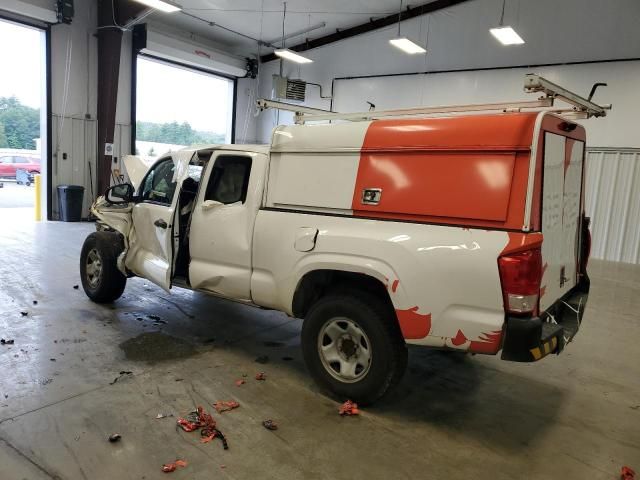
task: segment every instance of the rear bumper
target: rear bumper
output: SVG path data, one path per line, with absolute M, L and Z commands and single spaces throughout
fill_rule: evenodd
M 523 362 L 531 362 L 539 360 L 551 353 L 559 354 L 576 334 L 581 324 L 588 297 L 590 282 L 588 276 L 584 275 L 575 287 L 539 316 L 526 318 L 520 317 L 508 316 L 506 320 L 505 335 L 501 358 L 505 360 Z

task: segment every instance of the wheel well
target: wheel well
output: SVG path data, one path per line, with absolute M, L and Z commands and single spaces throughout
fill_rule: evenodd
M 295 291 L 292 304 L 292 310 L 295 317 L 300 318 L 304 318 L 311 306 L 319 299 L 329 292 L 351 290 L 363 291 L 372 294 L 387 304 L 392 312 L 393 306 L 387 289 L 383 283 L 377 279 L 369 275 L 361 273 L 335 270 L 316 270 L 306 274 L 299 282 Z

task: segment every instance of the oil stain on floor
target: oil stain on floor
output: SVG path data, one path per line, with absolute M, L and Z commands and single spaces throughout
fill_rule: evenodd
M 161 332 L 147 332 L 132 338 L 120 344 L 120 348 L 124 351 L 126 358 L 133 361 L 142 361 L 150 363 L 155 363 L 163 361 L 185 358 L 192 356 L 198 353 L 195 346 L 181 339 L 167 335 Z

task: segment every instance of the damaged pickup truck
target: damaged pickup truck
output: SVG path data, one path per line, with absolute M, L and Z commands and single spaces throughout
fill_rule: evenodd
M 128 276 L 143 277 L 168 291 L 176 285 L 303 318 L 301 346 L 308 370 L 319 384 L 340 396 L 364 403 L 375 401 L 401 378 L 407 363 L 407 344 L 501 356 L 508 361 L 533 361 L 561 352 L 579 329 L 590 288 L 586 268 L 590 246 L 588 220 L 584 215 L 584 127 L 549 111 L 538 111 L 425 118 L 367 120 L 335 124 L 278 126 L 269 146 L 233 145 L 188 149 L 164 156 L 149 168 L 134 156 L 124 160 L 131 183 L 113 186 L 92 207 L 98 231 L 88 236 L 82 249 L 80 267 L 84 291 L 95 302 L 113 302 L 123 293 Z

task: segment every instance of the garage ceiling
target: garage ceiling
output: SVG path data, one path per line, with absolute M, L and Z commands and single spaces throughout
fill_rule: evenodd
M 640 56 L 640 31 L 636 24 L 640 16 L 640 0 L 619 0 L 607 2 L 600 0 L 540 0 L 533 2 L 522 0 L 506 0 L 505 24 L 511 24 L 528 35 L 526 48 L 521 49 L 517 64 L 538 63 L 541 56 L 564 62 Z M 283 2 L 279 0 L 178 0 L 185 11 L 168 15 L 157 12 L 151 16 L 151 22 L 163 24 L 210 39 L 234 53 L 254 57 L 258 52 L 257 43 L 206 22 L 212 22 L 254 38 L 281 43 Z M 325 22 L 327 26 L 287 40 L 287 47 L 305 42 L 305 38 L 313 39 L 334 33 L 339 29 L 344 29 L 369 22 L 373 18 L 380 18 L 397 13 L 400 0 L 288 0 L 285 33 L 291 33 Z M 432 14 L 432 22 L 459 25 L 459 29 L 446 28 L 447 43 L 468 42 L 467 50 L 482 54 L 487 48 L 495 49 L 494 40 L 489 38 L 488 29 L 497 25 L 503 0 L 470 0 L 459 5 Z M 430 3 L 425 0 L 405 0 L 404 7 L 414 7 Z M 273 50 L 263 46 L 259 52 L 264 55 Z M 439 32 L 434 24 L 434 34 Z

